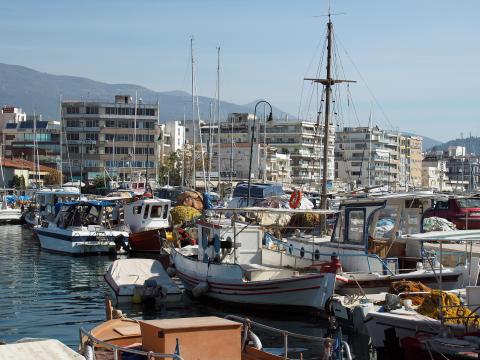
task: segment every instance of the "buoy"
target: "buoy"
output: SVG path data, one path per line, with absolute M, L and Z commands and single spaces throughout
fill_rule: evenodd
M 257 349 L 258 350 L 262 350 L 263 348 L 261 341 L 257 335 L 250 330 L 248 330 L 248 339 L 253 343 L 253 347 Z
M 199 297 L 207 293 L 209 288 L 209 286 L 207 282 L 200 282 L 199 284 L 195 286 L 192 290 L 192 293 L 194 297 Z

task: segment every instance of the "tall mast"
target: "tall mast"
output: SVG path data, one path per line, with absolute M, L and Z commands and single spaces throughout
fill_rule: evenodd
M 332 85 L 345 82 L 356 82 L 351 80 L 337 80 L 333 79 L 331 74 L 332 72 L 332 34 L 333 24 L 331 21 L 331 13 L 328 14 L 327 33 L 327 60 L 326 71 L 327 69 L 326 79 L 306 78 L 304 80 L 314 81 L 312 82 L 320 83 L 325 86 L 325 106 L 324 129 L 323 152 L 322 186 L 321 199 L 321 209 L 327 209 L 327 187 L 328 165 L 328 150 L 329 132 L 331 93 Z
M 332 42 L 332 23 L 329 15 L 329 20 L 327 24 L 327 34 L 328 38 L 327 43 L 327 71 L 326 94 L 325 116 L 324 125 L 324 133 L 323 164 L 322 185 L 321 208 L 323 209 L 327 209 L 327 186 L 328 164 L 328 155 L 329 133 L 330 111 L 330 100 L 332 80 L 331 75 Z
M 191 82 L 192 90 L 191 88 L 192 94 L 192 120 L 193 136 L 192 143 L 193 147 L 192 152 L 192 161 L 193 165 L 192 178 L 192 189 L 196 190 L 196 149 L 195 150 L 196 144 L 196 136 L 195 119 L 194 121 L 195 115 L 195 106 L 194 75 L 194 61 L 193 42 L 194 38 L 192 34 L 190 39 L 191 47 Z
M 220 47 L 217 47 L 217 104 L 216 110 L 217 114 L 217 122 L 218 126 L 217 133 L 217 158 L 218 162 L 217 167 L 218 174 L 217 191 L 219 192 L 220 188 L 221 176 L 221 159 L 220 155 L 221 151 L 221 131 L 220 108 Z
M 63 115 L 62 100 L 62 96 L 60 93 L 59 103 L 60 101 L 60 109 L 59 107 L 60 113 L 60 161 L 60 187 L 64 186 L 63 185 Z

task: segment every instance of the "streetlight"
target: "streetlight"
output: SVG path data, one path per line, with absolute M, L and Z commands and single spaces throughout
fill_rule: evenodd
M 250 199 L 251 195 L 251 171 L 252 163 L 253 145 L 255 133 L 255 126 L 256 118 L 257 106 L 262 103 L 263 103 L 267 104 L 270 108 L 270 113 L 267 121 L 271 121 L 272 119 L 272 107 L 270 103 L 265 100 L 261 100 L 256 103 L 254 110 L 254 114 L 252 131 L 250 147 L 249 167 L 248 176 L 248 189 L 247 206 L 249 206 Z

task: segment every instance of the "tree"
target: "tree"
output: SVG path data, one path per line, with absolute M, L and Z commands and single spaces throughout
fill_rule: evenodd
M 54 169 L 52 169 L 48 171 L 44 178 L 44 184 L 47 185 L 57 185 L 61 183 L 61 174 L 58 170 Z
M 24 189 L 25 187 L 25 178 L 22 176 L 14 175 L 10 183 L 10 187 L 17 189 Z
M 106 183 L 108 185 L 109 182 L 108 179 L 107 180 L 105 176 L 96 176 L 93 181 L 93 187 L 97 189 L 100 188 L 104 188 L 106 187 Z

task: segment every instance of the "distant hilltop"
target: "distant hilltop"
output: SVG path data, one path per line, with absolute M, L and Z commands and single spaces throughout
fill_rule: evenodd
M 467 138 L 458 138 L 435 146 L 430 150 L 434 151 L 447 150 L 451 146 L 461 146 L 466 148 L 466 154 L 471 154 L 480 155 L 480 137 L 475 137 L 471 136 Z
M 36 112 L 43 114 L 44 118 L 51 119 L 59 119 L 59 98 L 61 94 L 64 99 L 111 101 L 118 94 L 129 94 L 134 96 L 136 91 L 145 103 L 160 103 L 160 117 L 161 121 L 176 119 L 183 119 L 185 109 L 187 119 L 191 117 L 191 94 L 181 91 L 156 92 L 147 88 L 133 84 L 109 84 L 85 78 L 65 75 L 55 75 L 44 73 L 22 66 L 4 64 L 0 63 L 0 105 L 11 105 L 23 108 L 28 113 Z M 221 101 L 221 118 L 226 118 L 227 113 L 238 112 L 252 112 L 255 102 L 242 105 Z M 199 95 L 200 114 L 202 119 L 209 119 L 210 103 L 217 100 Z M 274 117 L 291 116 L 279 109 L 274 107 Z

